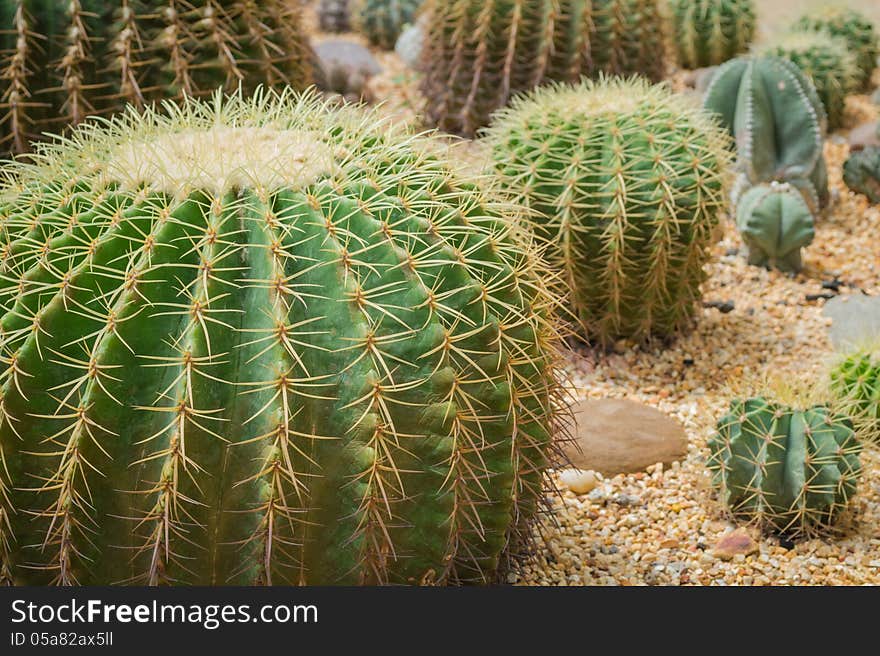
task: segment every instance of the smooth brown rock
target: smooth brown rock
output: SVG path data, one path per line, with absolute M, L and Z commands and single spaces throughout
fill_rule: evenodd
M 759 552 L 759 546 L 752 537 L 745 529 L 740 528 L 728 532 L 720 538 L 713 548 L 713 554 L 717 557 L 723 560 L 732 560 L 735 556 L 740 555 L 746 556 Z
M 852 129 L 849 136 L 850 151 L 858 151 L 870 146 L 880 146 L 880 122 L 875 121 L 867 123 L 864 123 Z
M 687 439 L 684 429 L 679 423 L 658 410 L 643 404 L 623 399 L 583 400 L 575 406 L 576 429 L 574 442 L 566 446 L 566 452 L 573 466 L 583 470 L 593 470 L 607 476 L 641 471 L 659 462 L 666 465 L 682 459 L 687 454 Z

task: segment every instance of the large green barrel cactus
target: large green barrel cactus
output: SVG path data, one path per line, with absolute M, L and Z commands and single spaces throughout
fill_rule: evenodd
M 722 64 L 749 48 L 755 32 L 755 9 L 754 0 L 672 0 L 670 4 L 673 26 L 673 36 L 679 62 L 683 67 L 692 69 Z
M 851 191 L 865 195 L 871 203 L 880 204 L 880 147 L 870 146 L 850 154 L 843 167 L 843 181 Z
M 358 30 L 374 45 L 387 50 L 393 49 L 404 27 L 414 22 L 416 14 L 423 0 L 354 0 L 353 20 Z
M 2 229 L 0 426 L 0 571 L 4 580 L 18 583 L 281 584 L 435 583 L 490 580 L 504 555 L 522 545 L 539 503 L 559 417 L 554 297 L 545 290 L 543 264 L 487 184 L 456 175 L 428 142 L 351 108 L 332 110 L 314 96 L 259 94 L 251 100 L 188 101 L 168 114 L 128 112 L 105 127 L 87 123 L 64 144 L 41 147 L 39 163 L 10 165 L 0 195 Z
M 488 132 L 497 174 L 517 198 L 537 214 L 535 232 L 549 245 L 548 258 L 561 274 L 560 283 L 571 292 L 571 306 L 589 337 L 604 344 L 621 337 L 641 340 L 672 335 L 689 322 L 698 299 L 709 245 L 725 200 L 726 169 L 729 162 L 727 136 L 706 113 L 663 85 L 652 86 L 646 80 L 612 78 L 573 86 L 545 87 L 514 101 L 512 107 L 500 113 Z
M 849 419 L 836 414 L 821 404 L 804 408 L 792 407 L 762 396 L 733 400 L 728 413 L 718 421 L 717 432 L 709 441 L 710 456 L 708 465 L 713 475 L 713 485 L 719 491 L 722 503 L 734 516 L 763 525 L 781 533 L 795 536 L 808 535 L 831 526 L 847 507 L 856 490 L 861 471 L 860 448 Z
M 158 98 L 209 93 L 220 87 L 253 89 L 259 84 L 305 87 L 310 81 L 308 46 L 301 32 L 298 4 L 283 0 L 85 0 L 0 0 L 0 51 L 5 53 L 0 72 L 0 150 L 23 152 L 29 148 L 29 141 L 47 131 L 58 131 L 68 123 L 77 124 L 90 114 L 112 112 L 127 103 L 140 107 Z
M 830 390 L 837 404 L 851 417 L 860 436 L 870 441 L 880 442 L 880 366 L 876 348 L 856 348 L 839 358 L 830 371 Z
M 823 105 L 828 119 L 828 128 L 833 130 L 843 126 L 847 95 L 856 91 L 858 86 L 858 69 L 855 56 L 850 50 L 846 40 L 822 32 L 798 31 L 785 34 L 764 49 L 764 53 L 788 59 L 810 78 Z
M 796 22 L 797 30 L 826 32 L 834 36 L 843 38 L 856 56 L 858 71 L 858 89 L 869 89 L 872 73 L 877 64 L 877 58 L 880 53 L 880 42 L 872 21 L 861 13 L 851 8 L 839 5 L 828 5 L 806 13 Z

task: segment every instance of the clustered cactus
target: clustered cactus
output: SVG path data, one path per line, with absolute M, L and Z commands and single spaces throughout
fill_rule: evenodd
M 851 191 L 865 195 L 871 203 L 880 204 L 880 147 L 870 146 L 861 150 L 852 153 L 845 162 L 843 168 L 843 181 Z
M 859 435 L 869 441 L 880 442 L 880 364 L 878 360 L 876 347 L 854 348 L 839 358 L 830 371 L 830 390 L 835 401 L 853 421 Z
M 71 0 L 48 2 L 33 0 L 0 0 L 0 52 L 5 53 L 0 69 L 0 148 L 18 153 L 28 150 L 30 140 L 46 131 L 59 131 L 66 123 L 77 124 L 92 113 L 104 113 L 119 109 L 127 102 L 140 107 L 156 99 L 213 92 L 219 85 L 231 91 L 241 85 L 248 91 L 261 84 L 304 87 L 310 83 L 310 53 L 300 29 L 300 10 L 297 4 L 286 0 Z
M 755 32 L 755 11 L 754 0 L 672 0 L 670 5 L 674 28 L 673 35 L 679 62 L 683 67 L 692 69 L 722 64 L 749 48 Z
M 585 81 L 574 87 L 544 87 L 514 101 L 510 108 L 499 113 L 488 132 L 496 172 L 518 201 L 536 213 L 534 230 L 541 240 L 550 244 L 547 257 L 561 275 L 561 284 L 570 291 L 573 310 L 590 339 L 605 344 L 622 337 L 639 341 L 673 335 L 691 320 L 705 275 L 703 269 L 725 199 L 726 168 L 729 160 L 727 136 L 705 112 L 663 85 L 651 86 L 645 79 Z
M 426 113 L 428 120 L 443 130 L 472 137 L 479 128 L 488 125 L 491 114 L 508 103 L 513 96 L 549 81 L 575 82 L 583 76 L 597 76 L 602 72 L 622 75 L 638 73 L 656 82 L 665 72 L 663 21 L 656 0 L 536 0 L 524 3 L 512 0 L 427 0 L 426 9 L 431 18 L 422 51 L 422 65 L 425 70 L 422 89 L 427 100 Z
M 422 4 L 422 0 L 355 0 L 355 5 L 353 19 L 359 31 L 374 45 L 387 50 L 393 49 L 404 27 L 414 22 L 416 14 Z
M 827 171 L 823 152 L 827 121 L 823 107 L 810 80 L 791 61 L 771 56 L 736 58 L 721 66 L 714 76 L 705 96 L 704 107 L 717 115 L 735 139 L 739 177 L 734 189 L 734 203 L 737 223 L 749 251 L 749 259 L 753 264 L 770 265 L 789 271 L 801 268 L 801 248 L 811 242 L 816 215 L 828 199 Z
M 785 34 L 764 49 L 765 54 L 774 55 L 788 59 L 810 78 L 823 105 L 828 119 L 828 129 L 833 130 L 843 126 L 846 97 L 858 88 L 858 69 L 855 57 L 845 40 L 822 32 L 796 31 Z
M 832 527 L 846 509 L 856 490 L 861 471 L 860 455 L 861 447 L 855 436 L 851 421 L 820 404 L 800 409 L 762 396 L 731 401 L 729 412 L 717 422 L 717 432 L 709 441 L 710 456 L 708 466 L 713 475 L 713 486 L 719 491 L 722 503 L 733 516 L 762 525 L 782 534 L 798 537 L 811 534 Z
M 41 145 L 37 162 L 9 164 L 0 191 L 2 233 L 0 434 L 0 579 L 21 583 L 269 584 L 440 583 L 491 580 L 505 555 L 518 548 L 543 497 L 542 482 L 560 427 L 555 297 L 543 286 L 548 274 L 504 202 L 483 184 L 455 173 L 428 142 L 353 107 L 333 108 L 311 95 L 259 93 L 251 99 L 188 100 L 167 113 L 129 111 L 105 125 L 87 122 L 64 143 Z
M 344 32 L 349 30 L 351 26 L 350 7 L 350 0 L 320 0 L 317 9 L 320 29 L 326 32 Z
M 877 58 L 880 53 L 880 43 L 872 21 L 861 13 L 845 6 L 829 5 L 803 15 L 796 24 L 797 30 L 825 32 L 833 36 L 842 38 L 846 41 L 851 52 L 855 53 L 858 71 L 857 78 L 857 86 L 859 90 L 867 90 L 870 86 L 872 73 L 877 64 Z

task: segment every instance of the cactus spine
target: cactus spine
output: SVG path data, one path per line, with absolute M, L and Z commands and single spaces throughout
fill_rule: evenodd
M 858 70 L 857 83 L 858 90 L 866 90 L 870 88 L 871 76 L 877 64 L 877 58 L 880 53 L 880 43 L 872 21 L 862 14 L 848 7 L 830 5 L 803 15 L 796 24 L 797 30 L 826 32 L 833 36 L 843 38 L 847 43 L 851 52 L 855 53 Z
M 705 95 L 704 107 L 718 116 L 735 139 L 737 151 L 737 169 L 740 175 L 734 190 L 734 203 L 737 223 L 749 250 L 749 259 L 753 264 L 773 265 L 788 271 L 800 269 L 801 263 L 800 249 L 811 241 L 816 214 L 828 199 L 827 173 L 823 152 L 827 121 L 822 104 L 810 80 L 791 62 L 782 58 L 749 56 L 731 60 L 718 69 Z
M 645 339 L 671 336 L 691 320 L 704 276 L 703 266 L 725 199 L 726 169 L 729 161 L 727 136 L 707 114 L 661 85 L 652 87 L 646 80 L 610 78 L 578 85 L 546 87 L 514 101 L 512 107 L 501 112 L 488 132 L 496 172 L 508 188 L 537 215 L 535 230 L 541 240 L 549 243 L 548 258 L 561 275 L 561 285 L 570 290 L 573 309 L 588 336 L 604 345 L 617 338 Z
M 300 30 L 299 6 L 284 0 L 204 0 L 192 3 L 181 0 L 67 0 L 63 2 L 44 2 L 37 0 L 0 0 L 0 17 L 9 19 L 10 33 L 0 33 L 0 51 L 7 54 L 0 65 L 0 110 L 0 148 L 18 152 L 27 151 L 31 140 L 45 131 L 56 131 L 68 124 L 77 124 L 90 114 L 112 112 L 128 102 L 139 108 L 156 99 L 209 93 L 222 86 L 231 91 L 241 84 L 249 91 L 259 84 L 305 86 L 310 83 L 309 49 Z
M 837 404 L 848 416 L 852 417 L 857 433 L 864 439 L 875 442 L 880 441 L 880 362 L 878 362 L 876 347 L 856 348 L 839 358 L 830 371 L 830 390 Z
M 355 0 L 354 21 L 358 29 L 373 45 L 388 50 L 393 49 L 404 27 L 414 22 L 416 14 L 422 4 L 422 0 Z
M 544 286 L 544 267 L 503 203 L 482 183 L 456 175 L 425 138 L 390 128 L 374 113 L 327 106 L 313 96 L 258 94 L 252 99 L 189 100 L 169 114 L 127 112 L 107 126 L 87 122 L 65 143 L 42 146 L 39 163 L 9 165 L 0 195 L 2 229 L 2 376 L 0 380 L 0 544 L 10 546 L 0 565 L 7 578 L 25 583 L 276 584 L 436 583 L 491 580 L 506 554 L 520 546 L 543 495 L 543 470 L 551 460 L 560 418 L 557 338 L 553 313 L 557 302 Z
M 673 32 L 679 61 L 683 67 L 693 69 L 721 64 L 747 50 L 752 42 L 755 30 L 755 11 L 754 0 L 672 0 L 670 5 L 674 28 Z
M 849 419 L 838 415 L 821 405 L 799 409 L 759 396 L 732 402 L 728 413 L 718 421 L 717 432 L 709 442 L 710 456 L 708 465 L 713 475 L 713 485 L 719 491 L 722 503 L 734 516 L 763 525 L 783 534 L 798 536 L 808 535 L 832 526 L 846 508 L 855 492 L 861 472 L 860 448 Z
M 880 204 L 880 147 L 870 146 L 862 150 L 854 152 L 850 155 L 844 164 L 843 171 L 843 181 L 851 191 L 865 195 L 870 203 Z
M 856 91 L 858 84 L 858 70 L 854 54 L 850 52 L 846 40 L 819 32 L 791 32 L 781 37 L 765 49 L 765 53 L 785 58 L 793 62 L 810 78 L 823 105 L 828 119 L 828 129 L 833 130 L 842 127 L 847 95 Z

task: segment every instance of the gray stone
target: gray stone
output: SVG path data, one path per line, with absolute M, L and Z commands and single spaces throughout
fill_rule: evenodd
M 381 72 L 382 68 L 370 51 L 364 46 L 356 42 L 343 39 L 329 39 L 314 45 L 316 64 L 316 82 L 318 87 L 326 91 L 337 93 L 351 100 L 364 99 L 366 84 L 371 77 Z
M 829 331 L 829 336 L 835 349 L 840 350 L 874 341 L 880 336 L 880 297 L 860 295 L 834 297 L 826 302 L 823 309 L 823 315 L 832 319 Z
M 650 406 L 624 399 L 582 400 L 574 409 L 577 424 L 574 442 L 566 446 L 566 453 L 574 466 L 580 469 L 596 471 L 608 476 L 641 471 L 659 462 L 667 465 L 683 458 L 687 452 L 687 439 L 684 429 L 678 422 Z
M 862 150 L 871 146 L 880 146 L 880 122 L 875 121 L 864 123 L 852 129 L 848 139 L 851 151 L 855 151 Z

